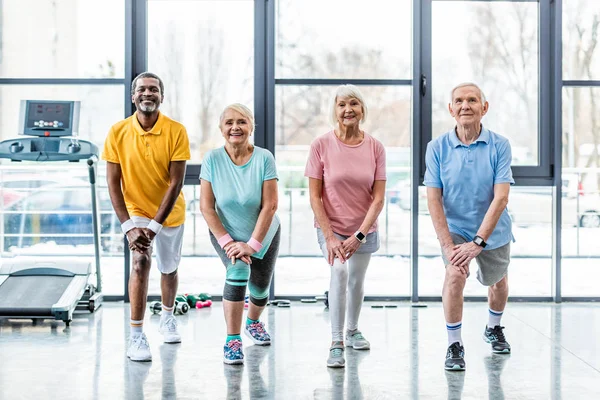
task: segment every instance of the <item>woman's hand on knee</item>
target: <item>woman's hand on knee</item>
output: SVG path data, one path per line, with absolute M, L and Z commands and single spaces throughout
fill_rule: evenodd
M 232 242 L 231 245 L 226 246 L 225 250 L 228 258 L 235 257 L 240 259 L 244 256 L 250 256 L 256 252 L 254 249 L 244 242 Z
M 343 251 L 346 257 L 346 259 L 349 259 L 358 249 L 361 245 L 362 243 L 353 235 L 349 237 L 342 243 L 343 249 Z
M 334 236 L 328 238 L 326 243 L 328 254 L 328 263 L 332 266 L 336 257 L 339 258 L 342 263 L 345 263 L 346 258 L 342 242 Z

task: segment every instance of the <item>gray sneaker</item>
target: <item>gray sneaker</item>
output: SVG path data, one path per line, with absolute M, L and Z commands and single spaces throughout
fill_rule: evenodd
M 368 340 L 364 337 L 360 331 L 356 330 L 354 333 L 350 334 L 347 331 L 346 338 L 346 347 L 351 347 L 356 350 L 370 350 L 370 344 Z
M 344 346 L 343 342 L 334 342 L 329 351 L 329 357 L 327 361 L 327 366 L 331 368 L 342 368 L 345 366 L 344 351 Z

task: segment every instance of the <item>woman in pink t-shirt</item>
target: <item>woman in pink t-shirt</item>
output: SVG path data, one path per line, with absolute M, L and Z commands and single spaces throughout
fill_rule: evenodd
M 327 363 L 328 367 L 345 367 L 343 333 L 346 307 L 348 311 L 348 321 L 346 335 L 346 346 L 359 350 L 370 349 L 370 344 L 358 329 L 358 321 L 364 297 L 364 279 L 371 256 L 380 247 L 376 221 L 384 205 L 386 176 L 385 167 L 385 150 L 380 142 L 360 129 L 360 123 L 366 121 L 367 107 L 360 91 L 354 85 L 342 85 L 337 88 L 333 101 L 332 115 L 335 129 L 315 139 L 311 146 L 305 174 L 309 179 L 310 202 L 314 213 L 318 240 L 322 251 L 331 267 L 329 298 L 330 315 L 332 327 L 332 342 Z

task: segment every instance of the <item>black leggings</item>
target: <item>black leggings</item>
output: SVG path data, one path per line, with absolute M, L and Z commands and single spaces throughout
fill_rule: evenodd
M 250 296 L 250 301 L 257 306 L 266 306 L 268 299 L 270 285 L 278 253 L 280 241 L 280 229 L 279 227 L 267 251 L 262 259 L 251 257 L 252 261 L 251 266 L 238 259 L 235 264 L 231 264 L 231 260 L 227 256 L 225 251 L 221 248 L 213 234 L 209 232 L 211 242 L 216 251 L 227 270 L 225 284 L 223 294 L 223 299 L 230 301 L 244 301 L 247 285 L 249 288 Z

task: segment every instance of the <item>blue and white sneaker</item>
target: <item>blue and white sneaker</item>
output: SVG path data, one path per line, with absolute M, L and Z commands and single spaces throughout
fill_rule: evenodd
M 224 346 L 224 363 L 229 365 L 242 364 L 244 363 L 244 356 L 242 346 L 242 341 L 238 339 L 234 339 L 227 342 Z
M 271 338 L 269 334 L 265 329 L 263 323 L 259 321 L 250 324 L 246 324 L 244 331 L 248 337 L 252 340 L 255 345 L 264 346 L 271 344 Z
M 507 341 L 503 331 L 506 328 L 501 326 L 496 326 L 492 328 L 486 326 L 483 337 L 484 341 L 491 344 L 492 352 L 500 354 L 511 354 L 511 346 Z

